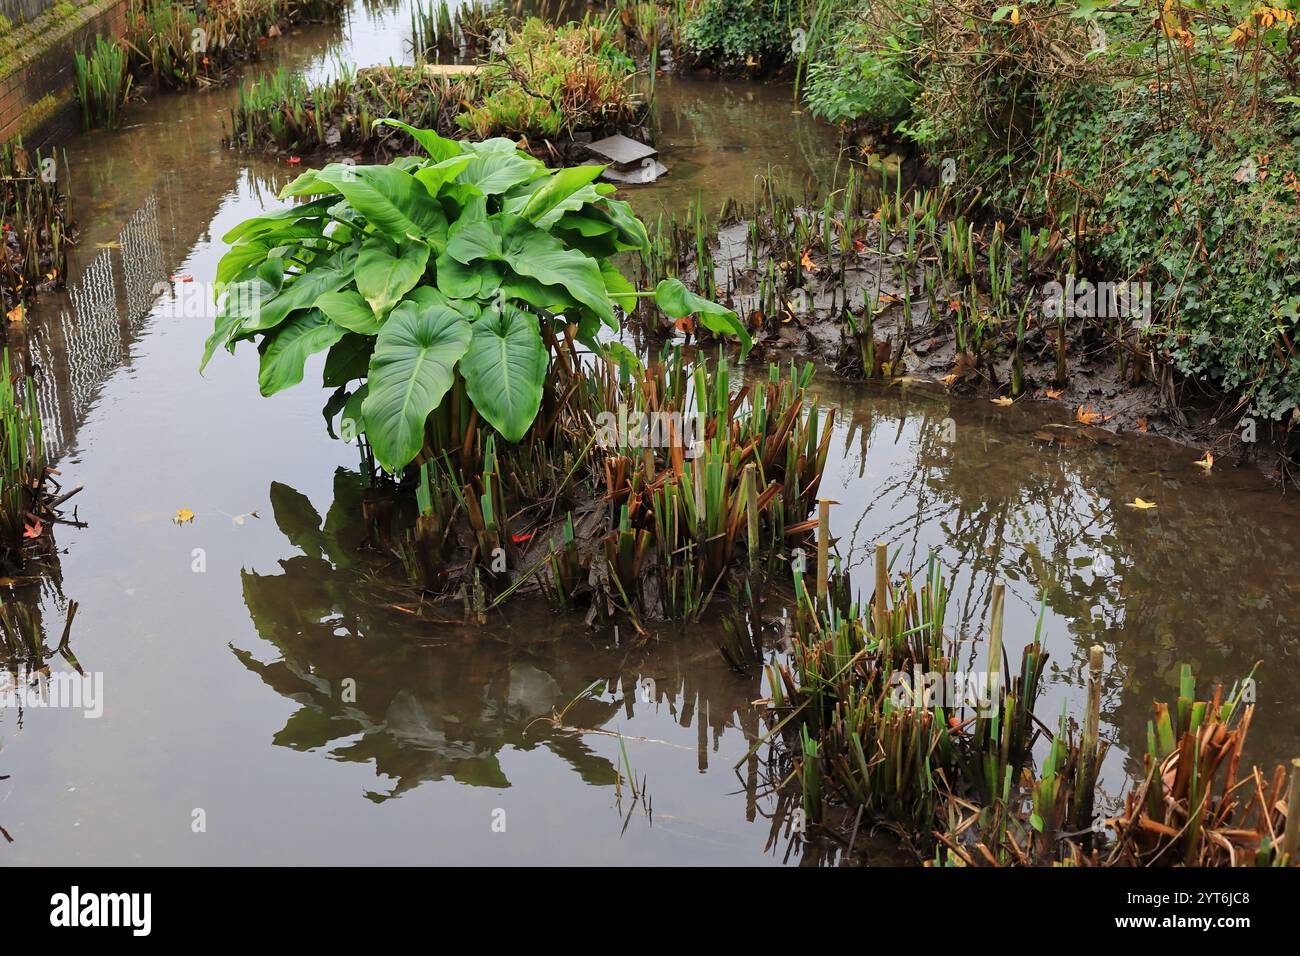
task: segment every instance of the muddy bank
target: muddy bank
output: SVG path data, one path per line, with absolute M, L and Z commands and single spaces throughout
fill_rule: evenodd
M 1147 284 L 1121 288 L 1062 271 L 1071 267 L 1060 233 L 1023 229 L 1018 247 L 1004 223 L 975 224 L 942 211 L 947 195 L 934 190 L 890 197 L 875 176 L 850 172 L 821 204 L 764 193 L 754 207 L 725 208 L 719 216 L 691 215 L 657 236 L 648 271 L 678 272 L 691 287 L 713 294 L 747 318 L 755 339 L 754 355 L 767 360 L 787 355 L 810 359 L 851 379 L 933 381 L 958 394 L 1008 406 L 1026 401 L 1058 405 L 1075 428 L 1043 433 L 1047 443 L 1097 442 L 1125 431 L 1186 445 L 1190 462 L 1257 469 L 1278 485 L 1293 481 L 1295 448 L 1289 425 L 1245 413 L 1246 402 L 1180 376 L 1160 354 L 1158 340 L 1176 321 L 1177 300 Z M 644 311 L 635 320 L 660 340 L 694 337 L 695 327 Z

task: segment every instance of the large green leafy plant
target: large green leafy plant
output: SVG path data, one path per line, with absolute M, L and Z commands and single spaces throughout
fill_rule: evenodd
M 323 385 L 335 390 L 326 406 L 327 421 L 339 415 L 366 436 L 376 460 L 389 471 L 400 471 L 426 448 L 426 422 L 458 378 L 481 417 L 509 442 L 520 441 L 537 415 L 549 360 L 542 330 L 576 324 L 578 340 L 599 353 L 599 327 L 618 328 L 617 308 L 632 310 L 639 296 L 653 295 L 659 307 L 673 318 L 695 313 L 705 327 L 719 334 L 735 334 L 747 350 L 750 337 L 734 312 L 689 292 L 677 279 L 666 279 L 651 293 L 639 293 L 610 261 L 618 253 L 646 250 L 647 231 L 624 202 L 610 198 L 613 187 L 595 182 L 602 167 L 588 166 L 551 170 L 504 138 L 462 143 L 385 119 L 408 132 L 427 154 L 378 165 L 333 164 L 302 174 L 280 196 L 314 199 L 244 221 L 223 238 L 231 247 L 217 267 L 218 307 L 215 329 L 207 342 L 200 371 L 219 347 L 255 339 L 260 353 L 259 388 L 267 396 L 301 382 L 308 356 L 327 350 Z

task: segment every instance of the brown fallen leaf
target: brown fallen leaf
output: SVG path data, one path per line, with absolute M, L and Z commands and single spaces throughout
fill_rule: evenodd
M 804 250 L 801 257 L 801 266 L 811 272 L 816 272 L 817 268 L 809 256 L 809 250 Z
M 1063 390 L 1049 388 L 1045 388 L 1045 393 L 1046 397 L 1052 400 L 1059 400 L 1063 394 Z
M 1096 411 L 1089 405 L 1079 405 L 1076 414 L 1076 420 L 1080 423 L 1086 425 L 1096 425 L 1104 422 L 1110 420 L 1113 416 L 1102 415 L 1100 412 Z
M 1143 417 L 1137 419 L 1135 424 L 1138 431 L 1145 433 L 1148 431 L 1149 424 L 1147 418 Z

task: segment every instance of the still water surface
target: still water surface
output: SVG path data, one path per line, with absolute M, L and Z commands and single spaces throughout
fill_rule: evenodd
M 644 644 L 519 601 L 483 629 L 419 623 L 385 603 L 358 548 L 355 452 L 325 435 L 318 394 L 307 387 L 260 399 L 254 350 L 216 357 L 202 379 L 195 370 L 211 321 L 203 296 L 223 249 L 218 237 L 269 204 L 296 168 L 219 148 L 227 91 L 160 98 L 129 113 L 130 128 L 76 138 L 67 148 L 83 235 L 68 295 L 47 299 L 12 340 L 48 370 L 42 402 L 66 480 L 86 487 L 75 501 L 88 529 L 60 528 L 58 578 L 35 595 L 54 645 L 68 599 L 80 602 L 71 644 L 85 669 L 105 675 L 102 718 L 65 710 L 0 710 L 0 822 L 15 839 L 0 850 L 9 863 L 816 863 L 770 838 L 772 804 L 747 753 L 763 728 L 752 704 L 765 690 L 723 665 L 715 626 L 662 627 Z M 1008 645 L 1014 655 L 1032 632 L 1042 593 L 1050 660 L 1044 719 L 1080 703 L 1087 646 L 1106 647 L 1105 733 L 1115 744 L 1103 778 L 1114 795 L 1139 764 L 1151 699 L 1171 697 L 1179 662 L 1230 683 L 1262 659 L 1251 757 L 1270 762 L 1300 753 L 1300 671 L 1297 667 L 1300 513 L 1252 472 L 1191 468 L 1195 454 L 1153 441 L 1105 438 L 1049 448 L 1034 435 L 1060 410 L 957 401 L 926 387 L 877 389 L 821 376 L 819 389 L 837 417 L 825 492 L 836 501 L 833 533 L 864 588 L 874 540 L 889 539 L 900 567 L 920 567 L 931 548 L 956 572 L 949 618 L 976 666 L 992 580 L 1009 581 Z M 662 79 L 657 88 L 659 147 L 672 175 L 628 195 L 644 216 L 680 215 L 693 198 L 749 200 L 769 166 L 791 189 L 828 188 L 837 179 L 835 135 L 793 110 L 788 88 Z M 399 40 L 409 12 L 403 4 L 354 6 L 348 27 L 308 27 L 274 45 L 275 62 L 320 77 L 336 66 L 409 59 Z M 613 785 L 623 746 L 653 812 Z M 355 681 L 356 702 L 338 702 L 343 681 Z M 1159 505 L 1148 512 L 1123 506 L 1138 495 Z M 197 513 L 191 525 L 170 521 L 178 507 Z

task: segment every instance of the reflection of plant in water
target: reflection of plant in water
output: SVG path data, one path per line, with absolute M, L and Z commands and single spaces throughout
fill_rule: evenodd
M 325 749 L 333 759 L 374 764 L 376 772 L 396 780 L 391 789 L 368 794 L 376 802 L 396 796 L 425 782 L 448 778 L 483 787 L 511 787 L 497 757 L 503 747 L 529 752 L 542 745 L 568 764 L 589 784 L 613 787 L 619 775 L 614 763 L 589 749 L 587 735 L 609 733 L 611 722 L 632 718 L 637 704 L 664 709 L 676 724 L 700 727 L 700 761 L 705 766 L 710 742 L 737 725 L 747 739 L 758 739 L 758 718 L 746 704 L 756 695 L 756 683 L 738 681 L 722 668 L 701 669 L 700 661 L 717 661 L 714 644 L 673 640 L 648 648 L 602 653 L 576 634 L 560 648 L 554 641 L 566 633 L 552 618 L 518 627 L 530 640 L 516 645 L 509 625 L 486 630 L 420 622 L 383 599 L 384 575 L 359 549 L 365 532 L 356 518 L 365 485 L 360 475 L 340 469 L 335 476 L 334 501 L 323 520 L 306 496 L 278 483 L 270 491 L 275 522 L 300 554 L 280 561 L 280 574 L 242 571 L 244 599 L 262 638 L 274 645 L 279 658 L 263 662 L 253 652 L 231 647 L 238 658 L 266 684 L 301 706 L 274 737 L 275 744 L 301 750 Z M 638 683 L 638 674 L 670 675 Z
M 7 579 L 0 594 L 0 695 L 8 695 L 22 688 L 32 686 L 50 674 L 50 663 L 56 654 L 80 675 L 84 672 L 70 645 L 70 633 L 78 605 L 62 596 L 59 568 L 56 562 L 48 571 L 48 576 L 40 581 L 40 595 L 31 595 L 13 587 L 14 579 Z M 48 643 L 42 611 L 43 604 L 48 600 L 55 608 L 66 612 L 58 645 L 52 649 Z M 15 695 L 13 699 L 18 726 L 23 724 L 23 695 Z M 0 825 L 0 836 L 8 843 L 15 842 L 7 829 Z M 8 779 L 8 775 L 0 774 L 0 782 Z M 7 709 L 0 704 L 0 713 Z
M 729 168 L 728 154 L 739 145 L 725 141 L 730 130 L 742 141 L 751 141 L 756 129 L 766 132 L 764 140 L 792 152 L 793 145 L 802 161 L 798 167 L 768 170 L 768 175 L 776 177 L 782 193 L 800 201 L 833 187 L 835 142 L 823 126 L 803 116 L 790 116 L 791 100 L 788 91 L 774 87 L 718 81 L 709 83 L 662 79 L 655 87 L 655 125 L 675 130 L 673 152 L 681 152 L 687 144 L 700 147 L 710 165 L 724 170 Z M 764 170 L 757 162 L 746 163 L 745 179 L 750 182 L 739 183 L 727 175 L 717 175 L 709 191 L 717 188 L 740 201 L 751 201 Z M 769 161 L 771 150 L 764 150 L 764 163 Z M 750 193 L 741 192 L 740 187 L 750 187 Z
M 845 470 L 866 478 L 868 444 L 877 463 L 891 446 L 910 448 L 861 499 L 860 511 L 844 541 L 850 567 L 860 566 L 877 538 L 902 544 L 896 567 L 914 567 L 932 547 L 956 573 L 951 618 L 962 633 L 977 633 L 988 611 L 993 580 L 1004 577 L 1026 614 L 1033 612 L 1041 589 L 1054 616 L 1067 622 L 1073 653 L 1054 643 L 1058 679 L 1077 684 L 1088 645 L 1101 642 L 1114 657 L 1118 669 L 1107 678 L 1107 717 L 1131 753 L 1141 752 L 1150 700 L 1166 697 L 1182 661 L 1190 662 L 1208 679 L 1230 682 L 1262 661 L 1287 659 L 1297 614 L 1278 598 L 1292 588 L 1287 569 L 1296 566 L 1294 519 L 1262 522 L 1247 499 L 1160 477 L 1158 446 L 1144 446 L 1141 468 L 1126 465 L 1135 458 L 1111 436 L 1097 436 L 1109 446 L 1087 443 L 1078 450 L 1037 441 L 1030 421 L 1021 437 L 939 400 L 932 406 L 892 396 L 846 409 L 840 426 Z M 1253 759 L 1268 761 L 1289 755 L 1286 715 L 1255 729 Z M 1300 681 L 1285 669 L 1265 666 L 1259 676 L 1274 709 L 1296 699 Z M 1158 496 L 1159 509 L 1144 512 L 1121 506 L 1138 495 Z M 1179 546 L 1167 546 L 1174 528 Z M 950 423 L 955 441 L 944 441 Z M 1232 533 L 1249 526 L 1250 536 Z

